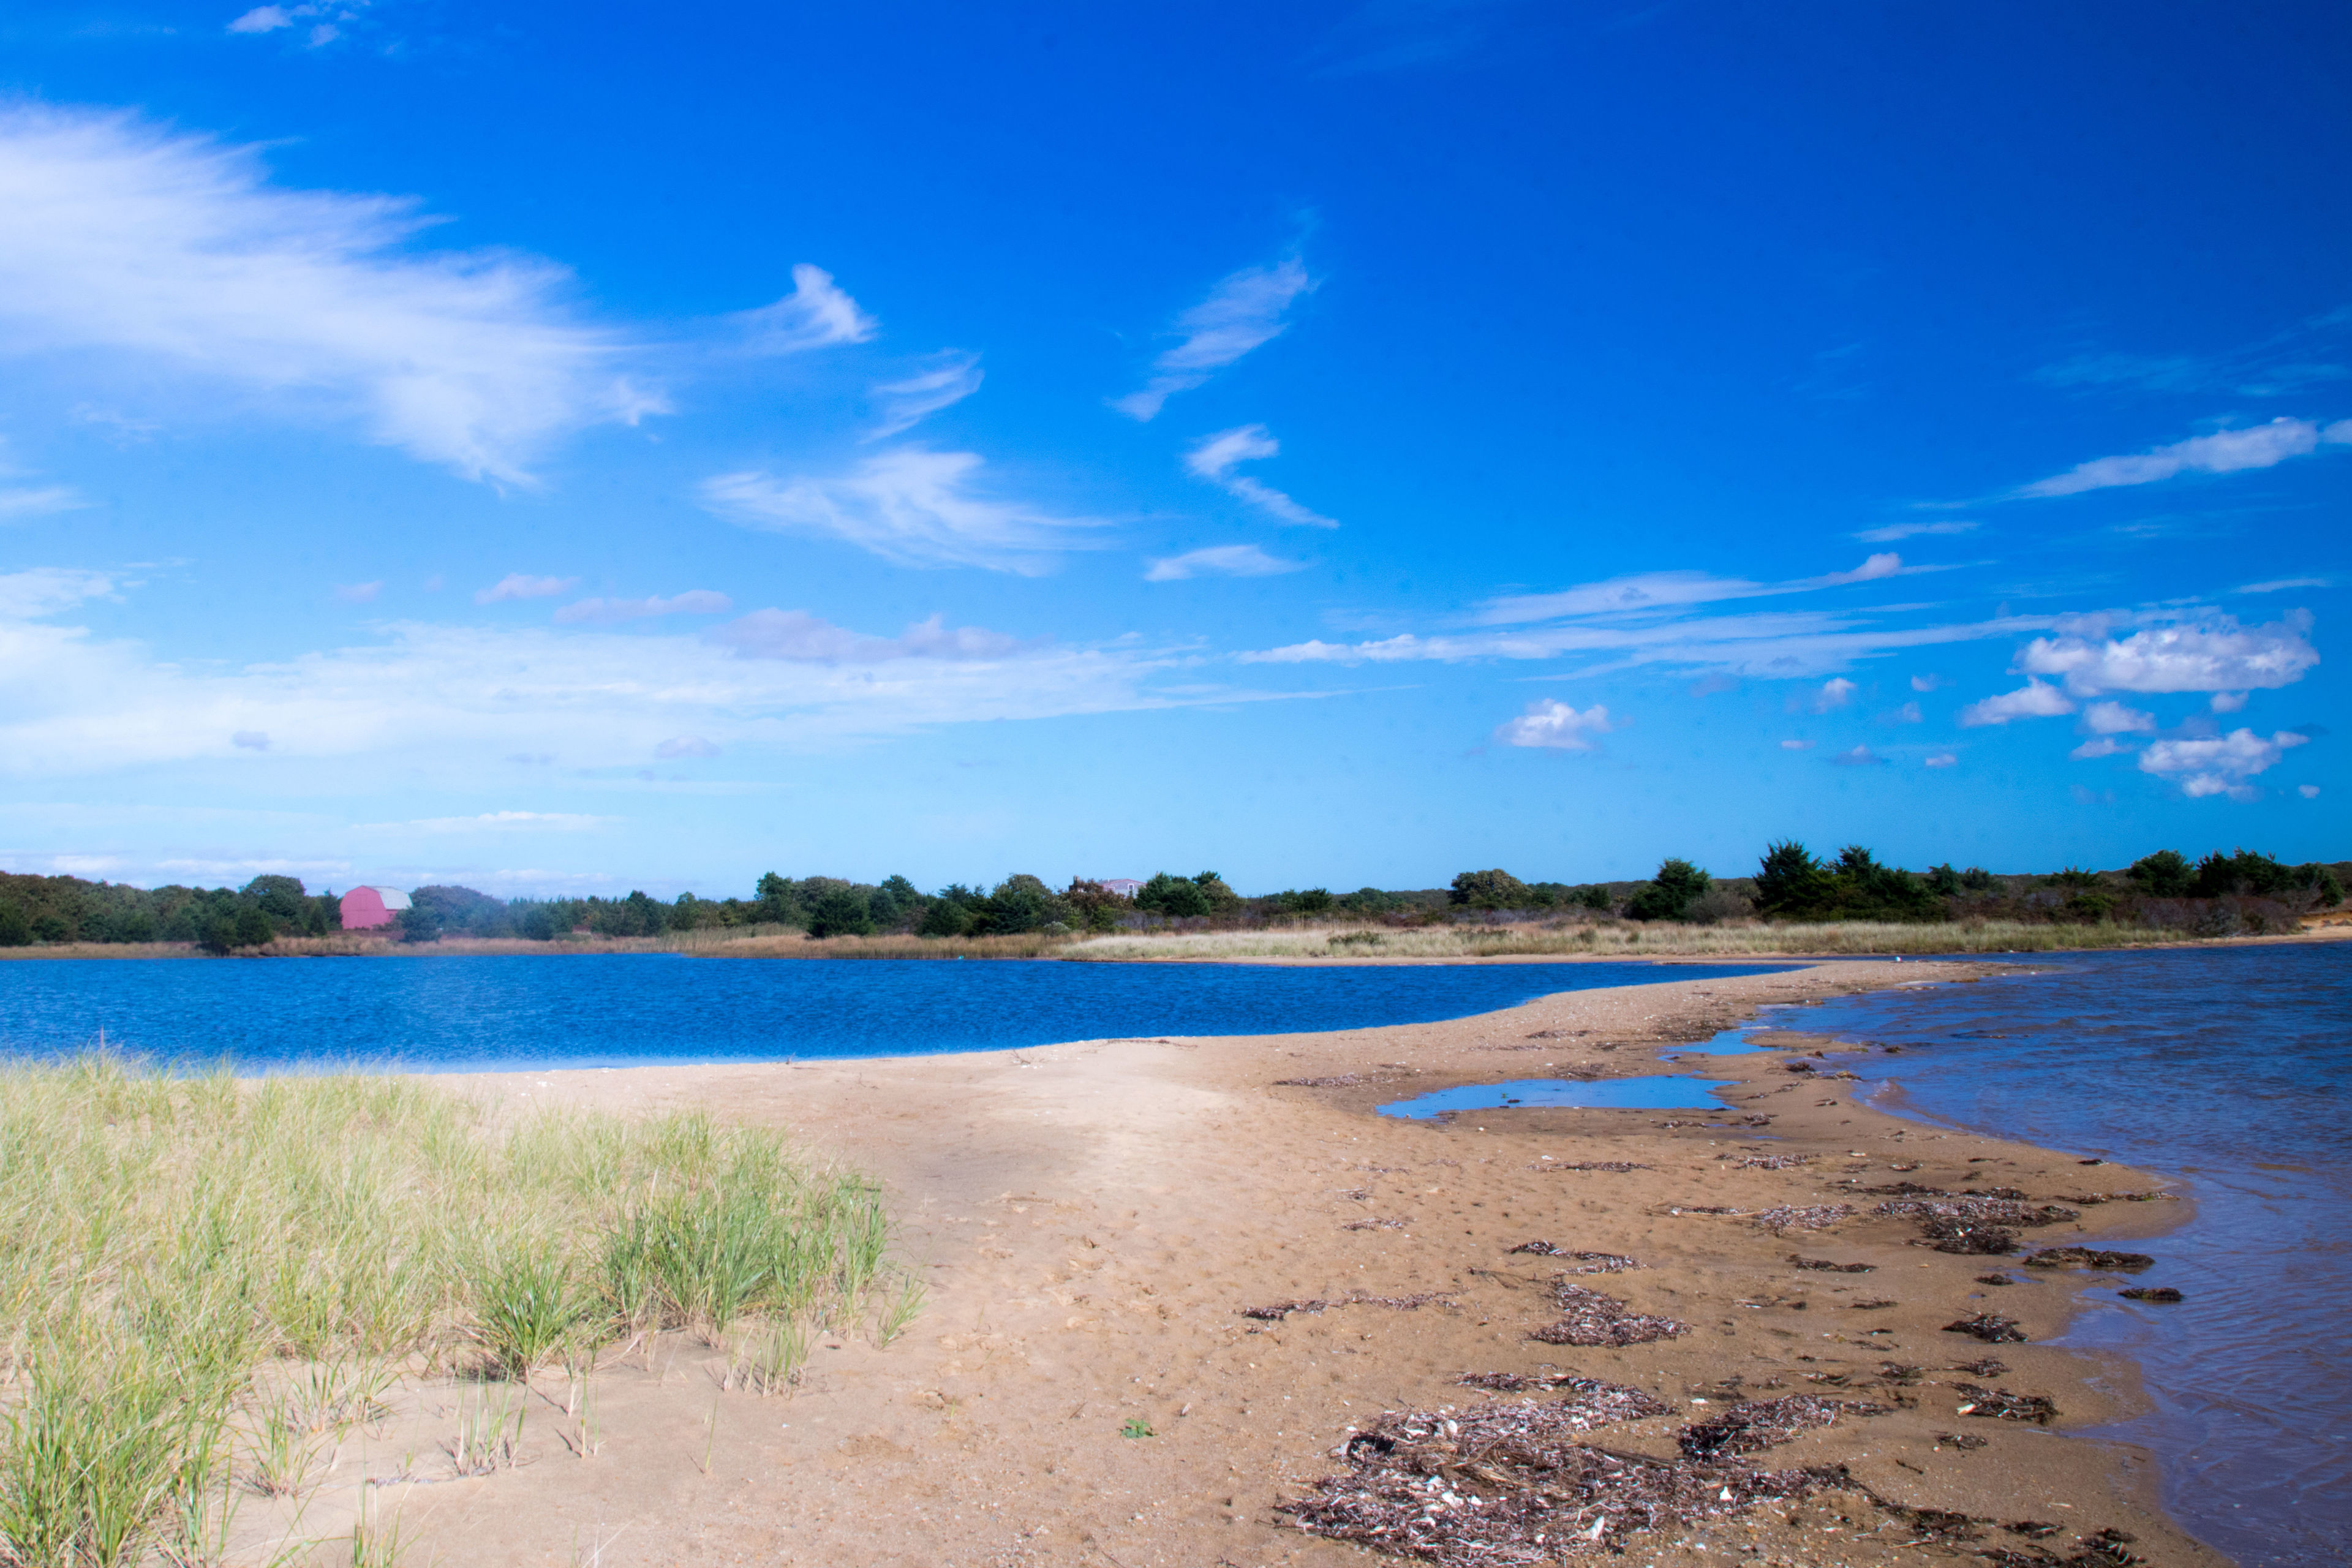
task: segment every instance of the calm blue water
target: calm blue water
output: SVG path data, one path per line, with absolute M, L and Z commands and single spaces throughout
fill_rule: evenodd
M 1351 1029 L 1470 1016 L 1562 991 L 1775 972 L 1779 965 L 1660 966 L 1637 963 L 1335 967 L 1013 962 L 755 961 L 631 954 L 225 961 L 22 961 L 0 963 L 0 1053 L 44 1055 L 106 1045 L 169 1060 L 264 1068 L 307 1065 L 398 1065 L 419 1070 L 577 1068 L 928 1054 L 1014 1047 L 1104 1037 L 1244 1035 Z
M 2121 1352 L 2139 1362 L 2154 1409 L 2114 1433 L 2154 1448 L 2162 1465 L 2167 1507 L 2189 1529 L 2249 1568 L 2352 1563 L 2352 1137 L 2346 1090 L 2352 1086 L 2352 943 L 2311 944 L 2177 952 L 2043 955 L 2018 963 L 2039 972 L 1973 984 L 1871 994 L 1775 1013 L 1781 1026 L 1904 1047 L 1903 1055 L 1850 1058 L 1880 1107 L 2161 1172 L 2186 1184 L 2181 1224 L 2164 1236 L 2129 1244 L 2159 1258 L 2148 1274 L 2093 1288 L 2065 1343 Z M 2169 1308 L 2121 1300 L 2115 1290 L 2126 1284 L 2177 1286 L 2188 1300 Z
M 1413 1119 L 1428 1119 L 1462 1110 L 1527 1107 L 1560 1107 L 1617 1109 L 1725 1109 L 1725 1103 L 1710 1092 L 1731 1080 L 1706 1080 L 1683 1076 L 1650 1076 L 1587 1082 L 1558 1079 L 1532 1079 L 1452 1088 L 1380 1106 L 1381 1114 Z

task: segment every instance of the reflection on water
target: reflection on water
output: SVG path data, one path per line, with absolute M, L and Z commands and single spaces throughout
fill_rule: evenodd
M 2352 1562 L 2352 1358 L 2345 1333 L 2352 1276 L 2344 1217 L 2352 1200 L 2344 1092 L 2352 1075 L 2352 943 L 2317 943 L 2176 952 L 2035 955 L 2027 973 L 1988 983 L 1843 997 L 1807 1010 L 1804 1027 L 1843 1039 L 1901 1044 L 1903 1055 L 1852 1058 L 1883 1107 L 2178 1175 L 2194 1204 L 2179 1229 L 2129 1245 L 2159 1259 L 2137 1283 L 2179 1287 L 2182 1304 L 2153 1307 L 2119 1298 L 2120 1279 L 2090 1288 L 2066 1344 L 2126 1353 L 2140 1363 L 2154 1409 L 2114 1432 L 2155 1449 L 2162 1465 L 2167 1507 L 2189 1529 L 2250 1568 Z
M 1558 1107 L 1641 1110 L 1682 1109 L 1724 1110 L 1726 1105 L 1710 1092 L 1729 1080 L 1708 1081 L 1684 1076 L 1652 1076 L 1592 1081 L 1532 1079 L 1452 1088 L 1380 1106 L 1381 1114 L 1414 1119 L 1427 1119 L 1460 1110 L 1532 1107 Z

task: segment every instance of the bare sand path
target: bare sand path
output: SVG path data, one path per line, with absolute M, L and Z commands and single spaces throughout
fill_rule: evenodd
M 605 1365 L 596 1375 L 594 1457 L 563 1442 L 561 1381 L 543 1379 L 517 1464 L 479 1478 L 380 1488 L 373 1508 L 412 1533 L 410 1562 L 497 1565 L 727 1563 L 1247 1565 L 1372 1562 L 1362 1550 L 1288 1529 L 1275 1505 L 1345 1466 L 1329 1450 L 1385 1410 L 1484 1403 L 1461 1373 L 1571 1372 L 1650 1390 L 1677 1410 L 1596 1435 L 1616 1449 L 1673 1457 L 1680 1426 L 1738 1397 L 1828 1392 L 1899 1406 L 1798 1436 L 1759 1462 L 1841 1465 L 1891 1501 L 2059 1527 L 2040 1541 L 1987 1525 L 1963 1548 L 1838 1492 L 1689 1531 L 1633 1535 L 1626 1562 L 1876 1564 L 2000 1550 L 2075 1552 L 2100 1528 L 2135 1536 L 2128 1552 L 2162 1565 L 2219 1563 L 2151 1510 L 2144 1455 L 2019 1422 L 1959 1415 L 1958 1380 L 2054 1397 L 2063 1427 L 2091 1425 L 2133 1398 L 2133 1374 L 2041 1343 L 2063 1327 L 2078 1274 L 1995 1288 L 1976 1281 L 2006 1259 L 1938 1254 L 1838 1184 L 2015 1186 L 2040 1199 L 2151 1188 L 2144 1173 L 1894 1120 L 1854 1104 L 1830 1061 L 1790 1073 L 1788 1051 L 1715 1059 L 1737 1114 L 1524 1109 L 1419 1123 L 1373 1115 L 1377 1103 L 1466 1081 L 1655 1072 L 1658 1045 L 1697 1041 L 1772 1003 L 1976 973 L 1972 965 L 1845 962 L 1773 975 L 1576 993 L 1464 1021 L 1325 1035 L 1081 1042 L 1013 1052 L 825 1063 L 473 1076 L 454 1086 L 515 1105 L 688 1108 L 778 1125 L 885 1183 L 931 1294 L 913 1329 L 885 1349 L 857 1331 L 824 1337 L 803 1387 L 788 1400 L 719 1390 L 719 1354 L 681 1335 Z M 1694 1327 L 1685 1337 L 1623 1348 L 1562 1348 L 1526 1337 L 1559 1314 L 1548 1285 L 1562 1260 L 1510 1250 L 1531 1240 L 1639 1258 L 1643 1269 L 1580 1281 Z M 426 1393 L 368 1453 L 338 1458 L 338 1486 L 385 1470 L 431 1479 L 435 1436 L 464 1394 Z M 2175 1204 L 2114 1202 L 2031 1237 L 2053 1244 L 2145 1231 L 2179 1217 Z M 1360 1303 L 1260 1321 L 1241 1310 L 1289 1300 L 1433 1293 L 1451 1298 L 1409 1310 Z M 1774 1234 L 1748 1213 L 1845 1203 L 1861 1212 L 1824 1229 Z M 1940 1325 L 1988 1309 L 2018 1320 L 2031 1342 L 1988 1347 Z M 1871 1273 L 1799 1270 L 1793 1254 L 1874 1268 Z M 1997 1377 L 1949 1370 L 1991 1352 L 2011 1368 Z M 350 1498 L 322 1495 L 311 1522 L 324 1531 Z M 1631 1171 L 1543 1169 L 1616 1162 Z

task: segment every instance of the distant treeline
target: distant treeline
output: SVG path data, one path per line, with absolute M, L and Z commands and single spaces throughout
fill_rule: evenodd
M 2193 863 L 2174 849 L 2157 850 L 2116 874 L 2069 867 L 2052 874 L 2000 876 L 1974 867 L 1960 870 L 1945 862 L 1919 874 L 1882 864 L 1864 846 L 1847 846 L 1832 859 L 1821 859 L 1792 839 L 1769 845 L 1752 878 L 1719 880 L 1685 858 L 1667 858 L 1651 879 L 1616 892 L 1606 885 L 1563 891 L 1555 884 L 1526 885 L 1501 869 L 1462 873 L 1453 881 L 1452 901 L 1469 910 L 1537 913 L 1566 903 L 1624 920 L 1712 923 L 1738 919 L 1927 922 L 1976 918 L 2088 923 L 2127 922 L 2210 936 L 2284 927 L 2303 913 L 2340 905 L 2345 894 L 2336 868 L 2315 862 L 2291 866 L 2256 851 L 2214 852 Z
M 1737 920 L 1931 921 L 1976 918 L 2088 923 L 2112 921 L 2203 935 L 2289 928 L 2299 915 L 2343 902 L 2338 868 L 2315 862 L 2294 866 L 2244 849 L 2190 859 L 2161 849 L 2115 873 L 2068 868 L 2052 874 L 2004 875 L 1940 864 L 1918 873 L 1884 865 L 1860 845 L 1818 859 L 1801 843 L 1770 844 L 1751 878 L 1719 879 L 1684 858 L 1664 859 L 1650 880 L 1635 883 L 1526 882 L 1500 868 L 1461 872 L 1446 889 L 1333 892 L 1321 887 L 1244 898 L 1216 872 L 1154 875 L 1130 900 L 1082 879 L 1058 890 L 1033 874 L 1015 874 L 988 889 L 954 883 L 929 894 L 900 875 L 872 885 L 837 878 L 762 875 L 749 898 L 656 900 L 639 890 L 616 898 L 503 900 L 460 885 L 418 887 L 391 935 L 415 943 L 447 936 L 552 941 L 578 933 L 629 938 L 718 929 L 797 931 L 816 937 L 897 933 L 945 938 L 1186 927 L 1243 927 L 1339 919 L 1407 925 L 1465 920 L 1617 920 L 1710 923 Z M 187 942 L 217 952 L 260 947 L 281 937 L 321 937 L 341 930 L 339 901 L 331 891 L 314 896 L 294 877 L 261 875 L 241 889 L 141 888 L 75 879 L 0 873 L 0 948 L 37 943 Z
M 20 947 L 30 943 L 187 942 L 218 952 L 260 945 L 283 935 L 322 936 L 341 929 L 339 900 L 331 893 L 311 897 L 299 879 L 275 875 L 258 876 L 241 889 L 195 888 L 175 885 L 149 889 L 67 877 L 43 877 L 0 872 L 0 947 Z

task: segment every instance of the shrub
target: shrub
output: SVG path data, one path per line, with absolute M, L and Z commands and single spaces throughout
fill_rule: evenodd
M 1459 873 L 1452 879 L 1449 900 L 1454 906 L 1486 910 L 1527 908 L 1530 905 L 1529 889 L 1517 879 L 1501 868 Z

